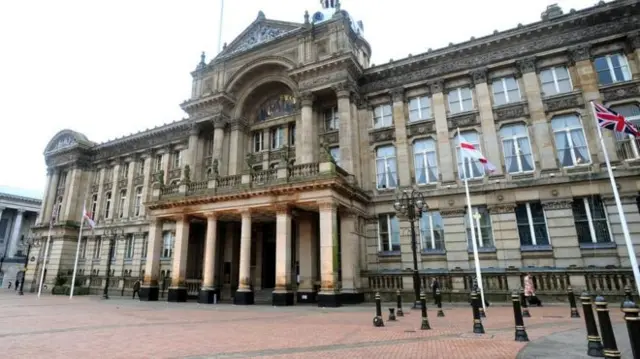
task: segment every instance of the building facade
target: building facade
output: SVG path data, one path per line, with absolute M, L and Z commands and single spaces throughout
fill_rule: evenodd
M 79 269 L 85 285 L 102 286 L 108 261 L 114 287 L 126 289 L 128 277 L 144 277 L 141 298 L 154 301 L 165 284 L 169 301 L 184 301 L 191 294 L 203 302 L 232 298 L 238 304 L 251 303 L 265 296 L 278 306 L 311 301 L 326 307 L 361 301 L 372 291 L 410 290 L 413 265 L 409 222 L 393 210 L 398 192 L 416 189 L 424 194 L 427 206 L 416 224 L 419 270 L 423 286 L 436 276 L 449 294 L 468 290 L 474 267 L 470 245 L 471 229 L 476 229 L 486 291 L 500 295 L 519 287 L 523 273 L 532 272 L 539 291 L 560 292 L 569 287 L 616 290 L 630 283 L 629 260 L 588 101 L 600 101 L 633 120 L 640 121 L 640 7 L 635 0 L 619 0 L 565 13 L 557 6 L 548 7 L 538 22 L 380 65 L 370 64 L 371 47 L 365 39 L 363 24 L 352 19 L 337 1 L 326 0 L 321 11 L 304 15 L 302 24 L 267 19 L 263 13 L 212 61 L 202 59 L 193 73 L 192 97 L 181 104 L 189 118 L 99 145 L 71 130 L 60 131 L 45 148 L 49 177 L 40 228 L 43 236 L 54 206 L 57 210 L 48 273 L 68 273 L 72 269 L 83 199 L 88 192 L 90 213 L 98 224 L 94 231 L 84 229 Z M 640 235 L 639 191 L 640 153 L 636 140 L 604 133 L 607 151 L 613 162 L 625 212 L 636 246 Z M 458 135 L 475 145 L 498 169 L 487 174 L 479 163 L 460 159 Z M 466 216 L 463 178 L 468 177 L 474 216 Z
M 6 188 L 0 188 L 0 288 L 8 288 L 11 281 L 13 290 L 15 288 L 14 284 L 22 277 L 27 255 L 28 242 L 31 238 L 30 229 L 36 222 L 42 202 L 40 199 L 28 197 L 21 192 Z

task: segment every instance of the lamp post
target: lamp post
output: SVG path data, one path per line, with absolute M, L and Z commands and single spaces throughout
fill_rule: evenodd
M 31 248 L 40 246 L 40 239 L 35 237 L 32 235 L 28 237 L 27 237 L 24 242 L 27 246 L 26 256 L 25 258 L 24 269 L 22 278 L 18 294 L 20 295 L 24 295 L 23 289 L 25 280 L 26 278 L 27 270 Z
M 109 299 L 108 291 L 109 289 L 109 285 L 111 274 L 111 264 L 113 260 L 115 245 L 116 240 L 123 237 L 124 233 L 124 229 L 113 228 L 105 229 L 105 235 L 110 237 L 109 244 L 108 258 L 106 270 L 106 281 L 103 292 L 103 299 Z
M 418 270 L 417 253 L 417 243 L 415 229 L 415 221 L 419 220 L 423 211 L 426 211 L 428 208 L 425 202 L 423 194 L 415 190 L 410 192 L 406 191 L 396 194 L 396 198 L 394 205 L 396 212 L 406 216 L 410 223 L 411 237 L 411 244 L 413 259 L 413 279 L 415 300 L 414 301 L 413 309 L 421 309 L 420 292 L 420 279 Z

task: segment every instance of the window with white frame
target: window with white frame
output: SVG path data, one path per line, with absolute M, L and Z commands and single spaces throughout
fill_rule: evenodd
M 494 99 L 494 104 L 498 106 L 502 105 L 521 101 L 521 95 L 519 89 L 518 83 L 515 77 L 504 77 L 499 79 L 495 79 L 492 83 L 492 87 Z
M 409 99 L 409 121 L 411 122 L 425 120 L 433 118 L 431 106 L 431 99 L 427 96 L 420 96 Z
M 618 132 L 614 132 L 616 139 L 616 147 L 619 157 L 623 159 L 636 159 L 640 158 L 640 140 L 636 139 L 633 135 Z M 626 120 L 630 122 L 638 128 L 640 128 L 640 105 L 637 103 L 627 103 L 618 105 L 610 106 L 610 109 L 625 117 Z
M 329 149 L 330 154 L 338 167 L 340 164 L 340 150 L 339 146 L 335 146 L 330 148 Z
M 270 129 L 270 133 L 271 149 L 279 149 L 283 147 L 285 143 L 284 144 L 285 138 L 285 134 L 284 127 L 276 127 Z
M 160 154 L 159 154 L 155 156 L 154 163 L 155 171 L 158 172 L 162 170 L 162 157 L 164 157 Z
M 324 117 L 325 131 L 332 131 L 339 130 L 339 116 L 337 107 L 332 107 L 331 109 L 327 109 L 324 113 Z
M 177 150 L 172 152 L 172 168 L 176 169 L 177 168 L 181 168 L 182 162 L 182 151 Z
M 126 179 L 128 177 L 129 167 L 129 163 L 127 162 L 128 163 L 123 163 L 120 168 L 120 176 L 122 179 Z
M 134 238 L 133 234 L 127 234 L 125 242 L 124 254 L 124 258 L 127 259 L 131 259 L 133 258 L 134 250 Z
M 382 214 L 378 216 L 378 250 L 381 252 L 396 251 L 400 251 L 400 229 L 399 222 L 395 214 Z
M 374 107 L 373 114 L 373 125 L 375 129 L 393 126 L 392 106 L 388 104 L 384 104 L 386 105 L 381 105 Z
M 135 191 L 134 210 L 134 216 L 138 217 L 139 216 L 141 215 L 142 203 L 142 187 L 137 187 Z
M 484 167 L 479 160 L 471 158 L 464 153 L 461 148 L 458 136 L 456 135 L 455 141 L 456 145 L 457 161 L 458 171 L 460 179 L 472 179 L 484 177 L 485 173 Z M 481 151 L 480 141 L 478 133 L 474 131 L 467 131 L 460 134 L 466 141 L 471 144 L 479 151 Z
M 111 212 L 112 208 L 112 194 L 111 192 L 107 192 L 105 195 L 105 219 L 107 219 L 111 218 L 112 214 Z
M 120 200 L 118 210 L 119 214 L 118 215 L 119 218 L 123 218 L 125 214 L 125 205 L 127 198 L 127 191 L 124 189 L 120 191 Z
M 395 147 L 391 145 L 378 147 L 376 150 L 376 157 L 377 189 L 392 189 L 397 187 L 397 177 L 396 156 Z
M 416 140 L 413 144 L 414 163 L 415 173 L 415 180 L 417 184 L 427 184 L 436 183 L 438 180 L 438 169 L 437 164 L 436 141 L 430 138 Z
M 79 258 L 82 259 L 86 259 L 87 243 L 88 239 L 87 237 L 83 237 L 82 236 L 80 245 Z
M 612 54 L 596 57 L 594 61 L 594 66 L 598 76 L 599 85 L 606 85 L 624 81 L 628 81 L 632 78 L 627 59 L 623 54 L 618 53 L 616 54 Z
M 470 111 L 474 109 L 473 104 L 472 92 L 471 88 L 467 87 L 459 87 L 449 91 L 447 96 L 449 105 L 449 110 L 452 114 Z
M 138 176 L 142 176 L 144 175 L 145 165 L 145 161 L 146 160 L 142 159 L 138 161 L 137 166 L 137 174 Z
M 90 218 L 95 221 L 96 217 L 96 212 L 98 208 L 98 201 L 97 203 L 98 194 L 93 194 L 91 198 L 90 212 L 89 215 Z
M 575 114 L 554 116 L 551 121 L 551 125 L 554 135 L 557 153 L 557 157 L 562 167 L 571 167 L 590 163 L 590 156 L 585 136 L 580 117 Z
M 523 124 L 519 123 L 517 124 L 511 124 L 502 127 L 499 132 L 501 138 L 505 162 L 505 167 L 508 173 L 514 174 L 517 173 L 529 172 L 534 170 L 534 162 L 531 149 L 530 141 L 527 127 Z
M 491 218 L 486 206 L 473 206 L 472 211 L 471 222 L 468 215 L 467 213 L 465 216 L 465 225 L 468 243 L 468 248 L 472 250 L 472 235 L 471 233 L 472 227 L 475 232 L 476 241 L 478 248 L 494 248 L 493 232 L 492 229 Z M 472 222 L 473 226 L 470 225 Z
M 252 142 L 253 152 L 261 152 L 264 148 L 264 131 L 261 130 L 253 132 L 252 137 Z
M 294 123 L 290 123 L 288 126 L 288 145 L 291 146 L 295 146 L 296 138 L 296 124 Z
M 148 235 L 145 233 L 143 236 L 142 246 L 141 255 L 142 260 L 146 260 L 147 255 L 148 251 Z
M 438 211 L 431 211 L 429 212 L 422 212 L 419 223 L 421 247 L 423 251 L 445 250 L 444 243 L 444 229 L 442 217 Z
M 93 259 L 98 259 L 101 257 L 102 245 L 102 238 L 100 237 L 96 237 L 96 239 L 94 243 L 93 255 Z
M 515 209 L 516 219 L 521 246 L 531 246 L 550 245 L 549 240 L 544 210 L 542 204 L 539 202 L 530 202 L 518 204 Z
M 591 196 L 589 197 L 574 198 L 572 205 L 575 226 L 579 244 L 603 243 L 611 242 L 609 224 L 605 206 L 599 196 Z
M 541 88 L 543 96 L 551 96 L 572 91 L 572 85 L 570 75 L 567 67 L 561 66 L 557 67 L 553 67 L 542 70 L 539 75 L 541 84 Z
M 168 258 L 172 257 L 173 246 L 174 240 L 174 236 L 173 232 L 169 231 L 165 231 L 163 234 L 163 242 L 162 257 L 164 258 Z

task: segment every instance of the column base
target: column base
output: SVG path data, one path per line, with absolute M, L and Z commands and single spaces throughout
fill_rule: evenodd
M 333 308 L 341 306 L 339 294 L 337 293 L 326 293 L 320 292 L 317 296 L 317 301 L 318 307 L 329 307 Z
M 315 291 L 309 290 L 307 291 L 298 291 L 296 295 L 297 302 L 298 304 L 305 303 L 316 303 L 317 301 L 317 294 Z
M 139 300 L 142 301 L 158 301 L 159 295 L 159 287 L 157 286 L 141 286 L 139 292 L 138 291 Z
M 364 302 L 365 300 L 364 293 L 360 293 L 355 291 L 351 291 L 349 292 L 341 292 L 340 295 L 340 302 L 343 304 L 359 304 Z
M 272 296 L 272 305 L 275 306 L 290 306 L 294 305 L 294 293 L 290 291 L 273 291 Z
M 243 291 L 237 290 L 234 295 L 233 302 L 234 305 L 253 305 L 254 303 L 254 295 L 253 291 L 247 290 L 248 291 Z
M 215 302 L 220 300 L 220 296 L 219 292 L 217 288 L 202 288 L 199 293 L 198 302 L 198 303 L 205 304 L 214 304 Z M 214 299 L 215 296 L 215 301 Z
M 170 287 L 168 290 L 167 297 L 167 301 L 170 302 L 186 302 L 187 300 L 187 289 L 184 287 Z

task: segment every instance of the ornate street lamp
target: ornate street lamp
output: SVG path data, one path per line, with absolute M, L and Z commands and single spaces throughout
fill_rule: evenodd
M 104 235 L 110 237 L 109 242 L 109 248 L 107 265 L 106 270 L 106 282 L 103 291 L 103 299 L 109 299 L 108 291 L 110 282 L 111 272 L 111 264 L 113 260 L 115 245 L 116 240 L 120 240 L 124 239 L 124 229 L 118 228 L 108 228 L 104 230 Z
M 411 237 L 411 244 L 413 259 L 413 279 L 415 300 L 414 301 L 413 309 L 421 309 L 420 292 L 420 279 L 418 270 L 417 251 L 417 244 L 415 226 L 415 222 L 421 218 L 422 213 L 428 210 L 423 194 L 415 190 L 409 192 L 406 190 L 396 194 L 396 199 L 394 203 L 394 207 L 397 213 L 402 214 L 407 217 L 410 223 Z
M 18 294 L 20 295 L 24 295 L 23 288 L 26 277 L 29 260 L 30 253 L 32 248 L 40 246 L 40 238 L 36 237 L 32 234 L 24 240 L 23 245 L 26 245 L 27 247 L 23 274 Z

